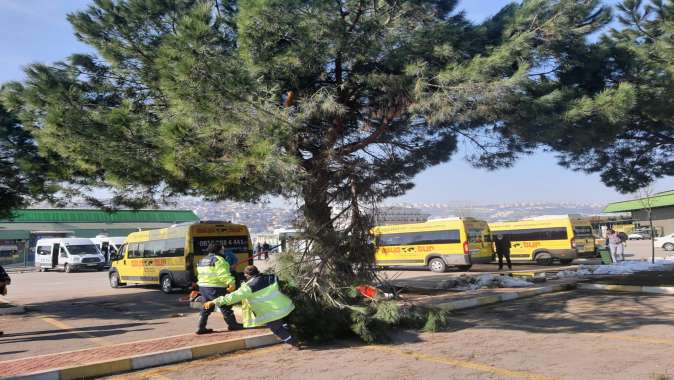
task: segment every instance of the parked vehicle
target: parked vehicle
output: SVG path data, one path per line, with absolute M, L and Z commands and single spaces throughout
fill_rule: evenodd
M 638 233 L 635 232 L 628 234 L 628 240 L 639 240 L 648 239 L 648 237 L 641 233 Z
M 576 257 L 595 257 L 595 239 L 589 220 L 563 215 L 559 216 L 543 216 L 518 221 L 489 223 L 489 227 L 493 235 L 502 234 L 511 241 L 511 260 L 516 261 L 534 261 L 542 265 L 550 265 L 555 258 L 564 264 L 571 263 Z
M 233 249 L 239 261 L 232 269 L 241 274 L 246 265 L 252 265 L 252 243 L 246 226 L 224 222 L 202 222 L 200 223 L 179 225 L 168 228 L 130 233 L 126 242 L 113 257 L 109 275 L 110 286 L 115 288 L 129 284 L 159 284 L 163 293 L 169 293 L 175 288 L 187 288 L 195 279 L 194 272 L 195 264 L 204 256 L 209 245 L 213 243 L 219 243 L 226 249 Z
M 90 239 L 82 238 L 52 238 L 50 239 L 41 239 L 37 241 L 35 251 L 36 265 L 39 271 L 43 271 L 61 269 L 68 273 L 83 269 L 94 269 L 99 271 L 104 269 L 105 261 L 104 257 L 100 251 L 93 243 Z
M 392 225 L 374 227 L 372 231 L 377 249 L 375 255 L 376 265 L 381 267 L 396 266 L 405 266 L 412 267 L 427 266 L 432 272 L 444 272 L 448 266 L 455 267 L 463 271 L 469 270 L 474 263 L 482 263 L 491 262 L 493 255 L 493 249 L 488 225 L 485 221 L 469 218 L 457 218 L 430 221 L 423 223 Z
M 668 251 L 674 251 L 674 233 L 665 236 L 659 237 L 654 240 L 654 243 L 655 247 L 658 247 Z
M 116 254 L 119 249 L 123 244 L 127 238 L 126 236 L 116 237 L 111 237 L 103 235 L 99 235 L 91 239 L 93 243 L 97 246 L 104 256 L 105 260 L 106 267 L 110 267 L 110 258 Z

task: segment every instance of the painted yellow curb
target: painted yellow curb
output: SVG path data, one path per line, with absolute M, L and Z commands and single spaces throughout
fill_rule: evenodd
M 228 340 L 220 342 L 209 343 L 182 348 L 104 361 L 62 368 L 49 369 L 44 371 L 11 377 L 11 379 L 52 380 L 63 380 L 89 378 L 93 378 L 152 367 L 181 362 L 220 354 L 272 345 L 280 342 L 273 333 L 263 333 L 247 337 Z M 0 375 L 0 379 L 6 378 Z
M 592 290 L 600 290 L 621 292 L 642 293 L 654 294 L 669 295 L 674 295 L 674 286 L 644 286 L 626 285 L 606 284 L 602 284 L 582 283 L 577 285 L 579 289 Z

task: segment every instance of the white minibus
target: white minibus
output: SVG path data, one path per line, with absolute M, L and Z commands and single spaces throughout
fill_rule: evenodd
M 105 265 L 105 259 L 103 255 L 90 239 L 82 238 L 52 238 L 38 240 L 35 249 L 35 259 L 36 265 L 39 271 L 46 271 L 52 269 L 61 269 L 68 273 L 83 269 L 90 269 L 103 270 Z

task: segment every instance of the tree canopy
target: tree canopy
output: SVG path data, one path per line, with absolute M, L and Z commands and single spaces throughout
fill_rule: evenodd
M 107 205 L 91 199 L 99 207 L 141 206 L 170 195 L 193 195 L 215 200 L 255 201 L 268 194 L 299 198 L 306 232 L 329 271 L 352 271 L 354 262 L 368 265 L 372 252 L 367 242 L 369 205 L 410 190 L 416 173 L 450 159 L 460 140 L 474 144 L 473 164 L 491 169 L 512 165 L 519 156 L 541 148 L 557 151 L 564 166 L 601 174 L 605 183 L 624 191 L 672 173 L 672 47 L 672 1 L 625 1 L 618 7 L 623 29 L 613 30 L 591 43 L 587 38 L 609 24 L 612 12 L 598 0 L 527 0 L 509 5 L 482 23 L 471 22 L 457 8 L 457 0 L 94 0 L 89 8 L 67 16 L 80 40 L 96 49 L 97 55 L 74 54 L 59 63 L 32 65 L 26 69 L 27 80 L 4 85 L 2 102 L 17 125 L 36 157 L 59 169 L 49 171 L 50 184 L 59 182 L 65 195 L 97 186 L 113 188 L 114 196 Z

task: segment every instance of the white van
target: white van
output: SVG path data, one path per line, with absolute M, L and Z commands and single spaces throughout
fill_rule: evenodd
M 46 271 L 50 269 L 61 269 L 69 273 L 81 269 L 90 269 L 103 270 L 105 265 L 105 259 L 101 252 L 90 239 L 82 238 L 54 238 L 50 239 L 42 239 L 37 241 L 35 251 L 36 265 L 40 271 Z
M 91 240 L 99 249 L 105 258 L 105 266 L 108 267 L 110 266 L 110 258 L 115 256 L 119 249 L 123 244 L 127 238 L 126 236 L 114 237 L 103 235 L 99 235 L 94 238 L 91 238 Z

